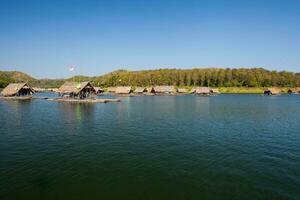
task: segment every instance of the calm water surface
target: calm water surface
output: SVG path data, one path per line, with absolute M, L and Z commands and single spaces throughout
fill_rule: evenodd
M 122 102 L 110 104 L 74 104 L 51 102 L 43 100 L 21 101 L 0 101 L 0 199 L 120 199 L 140 200 L 147 199 L 300 199 L 300 95 L 288 96 L 265 97 L 260 95 L 220 95 L 211 97 L 182 96 L 121 98 Z

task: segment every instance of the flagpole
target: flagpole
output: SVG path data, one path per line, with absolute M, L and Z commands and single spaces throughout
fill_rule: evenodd
M 72 81 L 75 82 L 75 67 L 73 66 L 72 65 L 69 69 L 69 70 L 71 73 L 72 77 Z

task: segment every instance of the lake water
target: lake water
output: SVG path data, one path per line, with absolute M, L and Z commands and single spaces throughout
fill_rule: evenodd
M 75 104 L 52 102 L 44 100 L 20 101 L 10 101 L 0 100 L 0 199 L 39 199 L 119 199 L 139 200 L 146 199 L 197 199 L 300 199 L 300 95 L 285 95 L 269 97 L 258 95 L 219 95 L 210 97 L 180 96 L 153 96 L 122 98 L 120 103 L 104 104 Z

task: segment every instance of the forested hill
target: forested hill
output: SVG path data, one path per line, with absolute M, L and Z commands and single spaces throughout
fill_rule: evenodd
M 100 76 L 89 77 L 85 76 L 78 76 L 63 80 L 64 79 L 41 79 L 39 80 L 21 72 L 10 72 L 0 71 L 0 87 L 4 87 L 11 82 L 29 82 L 32 86 L 43 87 L 59 87 L 63 82 L 68 80 L 85 81 L 92 81 L 94 85 L 103 87 L 123 85 L 140 86 L 161 85 L 192 86 L 228 87 L 267 87 L 271 86 L 286 87 L 291 87 L 300 86 L 300 73 L 296 73 L 283 71 L 280 72 L 276 71 L 271 71 L 260 68 L 231 69 L 213 68 L 198 68 L 194 69 L 165 69 L 149 70 L 135 71 L 119 70 Z
M 13 82 L 28 82 L 33 80 L 35 79 L 26 74 L 21 72 L 15 71 L 0 71 L 0 88 L 3 87 L 5 87 L 8 83 Z
M 32 86 L 43 87 L 58 87 L 66 80 L 60 79 L 36 79 L 22 72 L 16 71 L 0 71 L 0 88 L 2 88 L 6 87 L 9 83 L 13 83 L 24 82 L 28 83 Z
M 161 85 L 190 86 L 200 86 L 223 87 L 266 87 L 270 86 L 289 87 L 300 86 L 300 73 L 296 73 L 283 71 L 281 72 L 265 70 L 261 68 L 241 69 L 233 69 L 211 68 L 203 69 L 198 68 L 196 69 L 162 69 L 154 70 L 132 71 L 120 70 L 98 77 L 84 77 L 78 76 L 73 79 L 78 80 L 91 80 L 95 85 L 102 86 L 110 86 L 125 85 L 138 86 Z

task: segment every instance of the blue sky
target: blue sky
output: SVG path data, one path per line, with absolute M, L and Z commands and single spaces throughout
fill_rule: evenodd
M 278 70 L 300 71 L 300 0 L 209 0 L 205 1 L 197 0 L 175 0 L 171 1 L 159 0 L 144 1 L 122 0 L 97 1 L 87 0 L 58 0 L 44 1 L 32 0 L 0 0 L 0 70 L 19 70 L 30 74 L 38 78 L 61 78 L 73 75 L 68 70 L 70 65 L 75 65 L 75 74 L 90 75 L 100 75 L 118 69 L 139 70 L 144 69 L 167 68 L 218 67 L 261 67 Z

